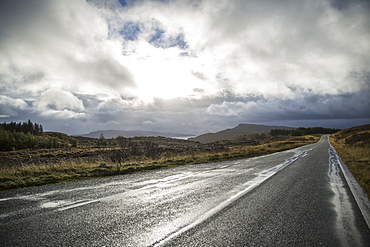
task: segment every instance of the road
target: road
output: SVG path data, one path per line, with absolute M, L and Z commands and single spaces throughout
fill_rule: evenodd
M 327 137 L 325 135 L 318 143 L 265 156 L 222 162 L 192 165 L 128 175 L 73 182 L 2 192 L 0 194 L 0 246 L 7 246 L 370 246 L 370 230 L 331 152 Z

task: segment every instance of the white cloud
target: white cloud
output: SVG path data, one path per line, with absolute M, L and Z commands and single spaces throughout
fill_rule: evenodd
M 42 93 L 35 103 L 35 106 L 41 110 L 47 109 L 64 110 L 83 111 L 84 109 L 83 102 L 75 96 L 70 92 L 62 90 L 52 89 L 51 89 Z
M 211 104 L 207 109 L 207 113 L 214 115 L 227 116 L 238 116 L 243 115 L 247 113 L 253 108 L 257 106 L 257 102 L 227 102 L 225 101 L 221 104 Z
M 59 110 L 47 109 L 45 110 L 40 112 L 39 117 L 40 115 L 41 119 L 56 119 L 60 120 L 79 119 L 85 119 L 89 116 L 87 114 L 83 113 L 79 113 L 74 111 L 68 110 Z
M 128 98 L 118 97 L 120 98 L 115 97 L 103 101 L 97 107 L 99 111 L 104 111 L 108 112 L 121 111 L 127 109 L 139 109 L 143 107 L 144 107 L 144 103 L 141 101 L 134 98 L 126 97 Z
M 23 110 L 27 108 L 28 106 L 26 102 L 24 100 L 20 99 L 14 99 L 5 95 L 0 95 L 0 105 L 5 106 L 10 106 L 14 108 Z
M 0 54 L 2 58 L 1 69 L 5 83 L 16 83 L 23 89 L 36 90 L 40 87 L 44 88 L 54 88 L 84 92 L 99 88 L 102 91 L 110 90 L 122 92 L 128 86 L 133 85 L 129 72 L 120 60 L 121 46 L 118 41 L 108 39 L 108 26 L 98 9 L 91 6 L 82 0 L 74 1 L 52 1 L 42 2 L 33 0 L 25 2 L 15 0 L 2 6 L 1 17 L 3 25 L 1 26 L 2 40 L 0 47 Z M 42 74 L 44 79 L 37 81 L 29 82 L 22 79 L 36 73 Z
M 318 94 L 336 94 L 358 90 L 357 82 L 348 83 L 348 76 L 351 72 L 367 70 L 370 64 L 370 59 L 364 55 L 370 52 L 368 23 L 370 19 L 365 15 L 369 8 L 363 3 L 352 5 L 344 12 L 337 10 L 327 1 L 315 1 L 303 2 L 281 1 L 278 6 L 274 1 L 214 1 L 200 1 L 196 6 L 190 1 L 174 1 L 168 4 L 158 2 L 140 1 L 134 7 L 125 9 L 123 21 L 137 23 L 138 30 L 134 39 L 126 42 L 125 47 L 137 62 L 130 67 L 134 75 L 141 75 L 135 68 L 140 68 L 147 77 L 135 77 L 140 89 L 134 93 L 148 92 L 141 97 L 167 97 L 156 88 L 168 88 L 168 94 L 174 97 L 191 95 L 190 91 L 198 81 L 187 76 L 188 72 L 196 77 L 210 79 L 201 86 L 212 88 L 211 92 L 229 90 L 239 95 L 258 94 L 275 97 L 277 89 L 291 86 L 313 91 Z M 187 45 L 185 51 L 192 56 L 183 58 L 177 56 L 181 51 L 180 47 L 167 49 L 150 44 L 150 39 L 155 37 L 157 29 L 163 30 L 161 41 L 182 33 Z M 289 90 L 279 91 L 279 97 L 291 97 Z M 181 88 L 174 92 L 171 87 Z M 360 45 L 353 41 L 354 36 Z M 171 71 L 175 76 L 168 76 Z M 136 60 L 143 57 L 147 60 Z M 356 28 L 352 27 L 355 22 Z
M 0 89 L 3 95 L 0 99 L 0 115 L 10 117 L 24 114 L 31 118 L 77 119 L 76 124 L 81 125 L 81 121 L 89 120 L 91 126 L 133 128 L 137 127 L 175 130 L 184 126 L 188 128 L 211 129 L 247 121 L 282 119 L 333 118 L 338 116 L 351 118 L 361 116 L 370 117 L 364 110 L 370 106 L 365 96 L 370 90 L 370 5 L 367 1 L 355 0 L 345 4 L 332 0 L 293 1 L 255 0 L 214 0 L 132 1 L 124 7 L 115 0 L 85 0 L 28 1 L 0 1 Z
M 143 122 L 143 125 L 152 126 L 154 124 L 151 120 L 147 120 Z
M 17 116 L 19 115 L 18 112 L 21 111 L 27 110 L 28 106 L 28 105 L 24 100 L 20 99 L 16 99 L 9 97 L 5 95 L 0 95 L 0 118 L 7 118 Z

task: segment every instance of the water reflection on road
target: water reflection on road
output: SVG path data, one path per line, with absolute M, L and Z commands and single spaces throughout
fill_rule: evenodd
M 81 244 L 95 246 L 101 245 L 128 246 L 147 246 L 160 243 L 165 239 L 170 238 L 195 225 L 214 214 L 271 176 L 275 173 L 300 157 L 308 150 L 312 149 L 317 144 L 313 144 L 308 146 L 260 157 L 213 163 L 192 165 L 129 175 L 59 184 L 8 192 L 1 194 L 0 203 L 6 204 L 1 210 L 1 227 L 6 226 L 10 229 L 22 226 L 22 231 L 29 234 L 29 244 L 38 244 L 37 234 L 41 238 L 57 233 L 52 240 L 57 245 L 61 240 L 65 244 L 77 245 Z M 80 238 L 72 238 L 68 236 L 72 230 Z M 43 234 L 44 227 L 48 229 L 48 234 Z

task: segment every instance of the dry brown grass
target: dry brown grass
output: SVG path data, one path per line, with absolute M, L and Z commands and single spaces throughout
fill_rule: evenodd
M 364 125 L 366 126 L 361 126 L 344 130 L 330 136 L 330 141 L 333 146 L 343 161 L 367 194 L 370 199 L 370 125 Z
M 239 146 L 228 148 L 228 151 L 207 153 L 201 152 L 196 152 L 189 154 L 185 154 L 177 155 L 173 153 L 163 154 L 162 157 L 155 159 L 140 157 L 131 157 L 122 163 L 112 162 L 110 159 L 102 157 L 94 160 L 87 160 L 82 158 L 68 159 L 61 159 L 46 163 L 34 163 L 26 162 L 19 165 L 6 165 L 2 164 L 0 167 L 0 190 L 6 190 L 55 183 L 108 176 L 125 174 L 177 166 L 181 165 L 205 163 L 263 155 L 294 148 L 319 141 L 320 136 L 308 136 L 298 137 L 281 141 L 272 142 L 256 146 Z M 66 150 L 66 155 L 77 152 L 83 152 L 82 148 L 72 151 Z M 37 156 L 42 155 L 42 151 L 38 151 L 30 155 Z M 58 150 L 50 153 L 54 155 L 64 151 Z M 18 157 L 22 157 L 23 153 L 21 151 Z

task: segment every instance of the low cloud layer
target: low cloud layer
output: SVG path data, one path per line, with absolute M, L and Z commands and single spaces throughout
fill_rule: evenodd
M 44 125 L 46 129 L 71 133 L 81 133 L 101 129 L 135 129 L 197 133 L 212 131 L 235 126 L 240 123 L 276 123 L 295 126 L 324 125 L 328 127 L 345 127 L 370 122 L 370 5 L 368 1 L 326 0 L 299 1 L 247 0 L 173 0 L 167 1 L 151 0 L 114 0 L 28 1 L 15 0 L 0 2 L 0 121 L 25 121 L 29 119 Z

